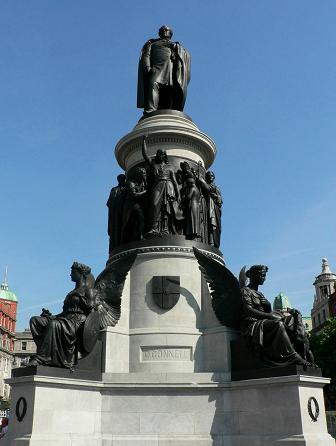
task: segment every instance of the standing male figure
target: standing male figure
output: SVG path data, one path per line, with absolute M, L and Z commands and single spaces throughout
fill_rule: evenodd
M 147 182 L 146 184 L 147 175 L 146 170 L 141 167 L 137 167 L 131 178 L 128 179 L 126 183 L 126 192 L 124 202 L 121 235 L 121 243 L 127 243 L 133 241 L 140 240 L 143 238 L 144 232 L 145 217 L 144 216 L 145 200 L 147 192 Z
M 208 222 L 208 243 L 218 248 L 219 248 L 220 244 L 221 228 L 221 218 L 222 198 L 220 189 L 214 184 L 215 176 L 212 171 L 207 171 L 204 179 L 200 178 L 197 181 L 202 193 L 206 198 L 208 214 L 207 218 Z
M 126 177 L 123 173 L 117 176 L 118 185 L 112 188 L 107 202 L 108 212 L 108 224 L 109 246 L 109 253 L 120 244 L 121 238 L 122 221 L 124 198 L 125 195 Z
M 185 103 L 187 91 L 187 86 L 190 80 L 190 54 L 177 42 L 172 42 L 171 40 L 173 33 L 170 27 L 164 25 L 159 30 L 159 39 L 149 39 L 142 49 L 139 63 L 137 108 L 144 108 L 144 115 L 159 109 L 170 109 L 182 111 Z

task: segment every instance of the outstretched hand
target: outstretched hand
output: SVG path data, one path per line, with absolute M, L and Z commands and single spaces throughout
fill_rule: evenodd
M 48 309 L 42 308 L 42 310 L 41 317 L 52 318 L 52 314 Z

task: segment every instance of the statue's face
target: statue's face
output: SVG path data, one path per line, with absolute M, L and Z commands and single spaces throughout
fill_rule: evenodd
M 170 40 L 172 37 L 172 33 L 173 35 L 171 28 L 167 26 L 162 26 L 159 30 L 159 37 L 163 39 L 167 39 Z
M 260 284 L 263 284 L 265 282 L 266 278 L 266 274 L 267 274 L 266 270 L 262 270 L 261 272 L 260 270 L 259 276 Z
M 254 271 L 253 275 L 257 283 L 261 285 L 265 282 L 266 278 L 266 276 L 267 272 L 265 268 L 261 268 L 263 269 L 259 269 L 255 271 Z
M 71 272 L 70 277 L 71 275 L 71 280 L 74 282 L 76 282 L 80 279 L 81 275 L 80 271 L 77 268 L 71 267 Z
M 140 173 L 139 174 L 139 175 L 142 180 L 146 180 L 147 176 L 147 173 L 145 169 L 141 169 Z
M 122 174 L 120 176 L 119 174 L 117 178 L 118 182 L 118 183 L 120 186 L 124 186 L 126 182 L 126 176 Z
M 207 171 L 205 178 L 207 183 L 209 183 L 209 184 L 213 182 L 215 178 L 215 176 L 213 172 L 209 171 L 208 173 Z
M 158 150 L 156 156 L 157 160 L 160 162 L 164 162 L 166 157 L 166 153 L 164 151 L 160 150 Z

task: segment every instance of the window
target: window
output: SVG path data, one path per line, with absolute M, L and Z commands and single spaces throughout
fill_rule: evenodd
M 323 310 L 323 321 L 327 320 L 326 319 L 326 312 L 324 308 Z
M 324 297 L 328 296 L 329 293 L 328 286 L 323 286 L 319 289 L 321 290 L 321 295 Z
M 314 315 L 312 322 L 313 327 L 317 326 L 316 325 L 316 322 L 315 317 Z
M 319 312 L 318 314 L 318 325 L 322 324 L 321 323 L 321 316 Z
M 27 349 L 27 342 L 25 341 L 23 341 L 21 345 L 21 347 L 22 351 L 26 351 Z

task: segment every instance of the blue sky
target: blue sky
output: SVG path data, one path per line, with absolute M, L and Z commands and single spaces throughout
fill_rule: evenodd
M 327 257 L 332 268 L 336 270 L 335 228 L 336 214 L 335 192 L 336 186 L 335 144 L 336 138 L 336 1 L 281 0 L 168 1 L 161 7 L 153 2 L 123 1 L 7 0 L 0 3 L 0 122 L 1 178 L 0 269 L 9 268 L 9 285 L 19 298 L 18 329 L 26 328 L 30 315 L 38 313 L 43 305 L 58 313 L 65 295 L 71 288 L 69 269 L 74 259 L 89 264 L 96 275 L 102 270 L 107 259 L 106 199 L 120 171 L 114 158 L 114 148 L 117 141 L 134 127 L 142 112 L 136 106 L 137 63 L 141 46 L 148 38 L 155 37 L 161 24 L 170 24 L 174 30 L 174 40 L 180 41 L 192 54 L 192 75 L 185 111 L 217 144 L 218 154 L 213 167 L 224 198 L 223 217 L 222 250 L 229 268 L 237 275 L 241 266 L 262 263 L 269 264 L 268 280 L 262 289 L 271 300 L 280 291 L 286 292 L 293 305 L 309 315 L 314 291 L 312 282 L 321 269 L 321 258 Z

